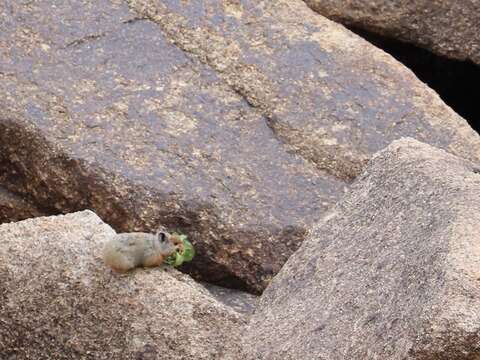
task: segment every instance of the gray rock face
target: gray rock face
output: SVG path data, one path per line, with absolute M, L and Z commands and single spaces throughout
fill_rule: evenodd
M 480 3 L 475 0 L 419 0 L 415 1 L 401 0 L 303 0 L 314 10 L 327 17 L 346 24 L 351 25 L 384 35 L 412 43 L 428 49 L 440 55 L 462 60 L 470 60 L 480 65 Z
M 366 170 L 346 195 L 288 261 L 264 293 L 249 327 L 245 347 L 255 359 L 471 359 L 480 359 L 480 238 L 479 234 L 480 212 L 480 168 L 440 150 L 411 139 L 397 141 L 373 157 Z
M 0 223 L 23 220 L 23 219 L 45 215 L 38 208 L 32 204 L 24 199 L 10 192 L 6 189 L 0 186 Z
M 153 231 L 159 224 L 188 234 L 199 255 L 185 270 L 206 280 L 261 291 L 304 239 L 309 228 L 343 193 L 347 184 L 360 172 L 370 155 L 400 136 L 412 136 L 470 159 L 480 159 L 478 135 L 456 114 L 400 64 L 340 26 L 314 13 L 301 1 L 188 2 L 179 7 L 177 1 L 128 1 L 130 7 L 119 1 L 76 1 L 32 2 L 5 1 L 1 10 L 0 41 L 0 146 L 1 181 L 17 193 L 24 194 L 52 213 L 92 209 L 118 231 Z
M 244 323 L 243 318 L 230 308 L 214 300 L 204 288 L 176 270 L 159 268 L 149 269 L 139 269 L 124 275 L 115 274 L 101 262 L 101 251 L 103 243 L 115 232 L 89 210 L 64 216 L 36 218 L 0 226 L 0 358 L 5 359 L 208 359 L 240 359 L 238 345 L 239 329 Z
M 179 6 L 176 0 L 126 0 L 139 15 L 154 20 L 175 44 L 215 70 L 226 82 L 264 115 L 273 132 L 293 151 L 322 170 L 341 179 L 352 179 L 359 174 L 371 154 L 387 146 L 390 142 L 403 136 L 411 136 L 442 148 L 447 148 L 463 157 L 478 159 L 480 152 L 477 135 L 429 89 L 401 64 L 341 26 L 315 14 L 302 1 L 280 0 L 259 2 L 254 0 L 193 2 Z M 469 150 L 462 145 L 467 138 L 475 147 Z
M 238 290 L 221 287 L 211 284 L 207 283 L 203 283 L 203 285 L 216 300 L 232 308 L 239 313 L 244 314 L 248 316 L 254 313 L 254 311 L 259 298 L 259 296 L 254 295 Z

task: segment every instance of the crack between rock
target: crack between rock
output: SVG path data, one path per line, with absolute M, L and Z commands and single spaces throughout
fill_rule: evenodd
M 120 23 L 125 24 L 130 24 L 135 23 L 141 21 L 152 21 L 146 17 L 139 16 L 135 16 L 135 17 L 125 20 Z
M 64 47 L 64 48 L 75 47 L 84 44 L 88 42 L 94 41 L 102 38 L 109 34 L 111 32 L 100 32 L 102 33 L 94 34 L 90 34 L 77 39 L 75 39 L 67 43 Z M 146 17 L 142 16 L 135 16 L 135 17 L 124 20 L 119 23 L 124 24 L 132 24 L 141 21 L 152 21 L 152 20 Z
M 99 39 L 106 36 L 107 32 L 103 32 L 99 34 L 93 34 L 87 35 L 81 38 L 73 40 L 68 43 L 64 46 L 64 48 L 75 47 L 81 45 L 85 43 Z

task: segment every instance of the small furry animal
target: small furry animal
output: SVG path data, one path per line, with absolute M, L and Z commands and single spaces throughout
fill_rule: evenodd
M 183 243 L 178 236 L 172 235 L 165 231 L 160 231 L 155 234 L 138 232 L 118 234 L 108 241 L 106 243 L 103 250 L 103 261 L 116 272 L 124 272 L 140 266 L 149 267 L 158 266 L 163 262 L 165 258 L 177 251 L 182 249 Z

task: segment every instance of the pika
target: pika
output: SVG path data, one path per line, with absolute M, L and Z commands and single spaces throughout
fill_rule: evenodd
M 142 266 L 145 267 L 152 267 L 160 265 L 164 259 L 178 250 L 182 250 L 183 244 L 181 239 L 177 236 L 164 231 L 160 231 L 155 234 L 138 232 L 118 234 L 104 244 L 103 255 L 103 259 L 105 264 L 117 272 L 126 272 L 134 268 Z

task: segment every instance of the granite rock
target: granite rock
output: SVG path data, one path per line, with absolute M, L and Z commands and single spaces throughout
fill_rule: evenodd
M 0 358 L 5 359 L 208 359 L 241 359 L 238 341 L 240 328 L 245 324 L 244 318 L 231 308 L 218 302 L 200 285 L 194 282 L 190 277 L 170 268 L 138 269 L 125 274 L 116 274 L 104 265 L 101 259 L 102 244 L 116 232 L 90 210 L 66 215 L 30 219 L 15 223 L 0 225 L 0 347 Z
M 322 15 L 345 24 L 404 41 L 423 47 L 439 55 L 461 60 L 469 60 L 480 65 L 480 3 L 475 0 L 418 0 L 414 1 L 402 0 L 304 0 L 310 7 Z
M 376 154 L 347 195 L 317 224 L 317 228 L 288 261 L 263 294 L 247 331 L 244 345 L 252 359 L 406 359 L 471 360 L 480 358 L 480 203 L 480 167 L 443 151 L 411 139 L 403 139 L 394 142 L 386 149 Z
M 94 3 L 86 0 L 22 2 L 6 0 L 1 8 L 0 39 L 0 158 L 2 183 L 21 196 L 26 196 L 48 213 L 71 212 L 90 208 L 118 231 L 154 231 L 159 225 L 188 234 L 198 252 L 195 261 L 182 268 L 197 278 L 260 293 L 306 237 L 312 225 L 336 202 L 373 153 L 401 136 L 414 137 L 469 159 L 480 160 L 478 134 L 400 63 L 335 23 L 316 14 L 301 1 L 188 1 L 134 1 L 101 0 Z

